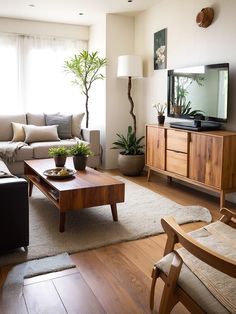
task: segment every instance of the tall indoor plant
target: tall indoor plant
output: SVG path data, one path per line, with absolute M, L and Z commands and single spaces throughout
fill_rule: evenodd
M 65 62 L 65 68 L 66 72 L 73 74 L 75 78 L 73 83 L 79 85 L 81 89 L 81 91 L 85 96 L 86 123 L 86 129 L 89 125 L 89 110 L 88 108 L 89 92 L 93 83 L 97 80 L 104 80 L 104 74 L 100 73 L 100 69 L 106 65 L 106 58 L 99 58 L 97 51 L 90 53 L 84 49 L 80 54 L 76 55 Z
M 112 149 L 119 149 L 121 150 L 118 156 L 118 163 L 120 171 L 125 175 L 132 176 L 136 176 L 140 174 L 144 167 L 145 159 L 144 161 L 144 156 L 142 140 L 144 139 L 144 136 L 137 138 L 135 132 L 133 131 L 131 126 L 129 126 L 128 129 L 127 136 L 121 135 L 122 134 L 117 134 L 118 139 L 114 142 L 113 143 L 114 147 L 113 145 Z

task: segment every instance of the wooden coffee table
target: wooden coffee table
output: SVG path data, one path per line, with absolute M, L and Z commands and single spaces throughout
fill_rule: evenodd
M 51 179 L 43 174 L 44 171 L 50 169 L 55 168 L 55 164 L 53 158 L 48 159 L 41 159 L 29 160 L 24 162 L 24 172 L 29 180 L 29 195 L 31 197 L 33 185 L 34 185 L 59 209 L 59 231 L 64 233 L 65 227 L 65 215 L 67 211 L 90 207 L 110 204 L 113 220 L 118 221 L 117 207 L 116 204 L 124 201 L 124 196 L 125 192 L 124 183 L 110 176 L 88 167 L 83 171 L 77 171 L 74 177 L 63 179 Z M 65 168 L 74 169 L 72 158 L 67 158 Z

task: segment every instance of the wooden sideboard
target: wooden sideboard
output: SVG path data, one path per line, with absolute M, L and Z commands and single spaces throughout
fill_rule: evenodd
M 167 125 L 162 126 L 153 124 L 151 125 L 146 125 L 146 166 L 148 166 L 148 180 L 150 180 L 151 171 L 158 172 L 167 175 L 170 179 L 174 178 L 220 193 L 220 206 L 223 207 L 225 200 L 225 194 L 236 191 L 236 132 L 219 130 L 217 131 L 198 132 L 171 128 Z

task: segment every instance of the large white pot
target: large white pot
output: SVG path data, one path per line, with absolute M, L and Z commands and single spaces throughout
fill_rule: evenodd
M 140 155 L 127 155 L 119 154 L 118 157 L 118 163 L 119 169 L 122 173 L 123 174 L 129 176 L 139 176 L 142 171 L 144 167 L 145 163 L 145 156 L 144 154 Z

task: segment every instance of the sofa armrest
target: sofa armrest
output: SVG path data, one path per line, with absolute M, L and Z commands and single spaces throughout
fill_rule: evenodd
M 93 130 L 86 128 L 81 130 L 83 140 L 89 143 L 91 149 L 94 155 L 100 155 L 100 130 Z

